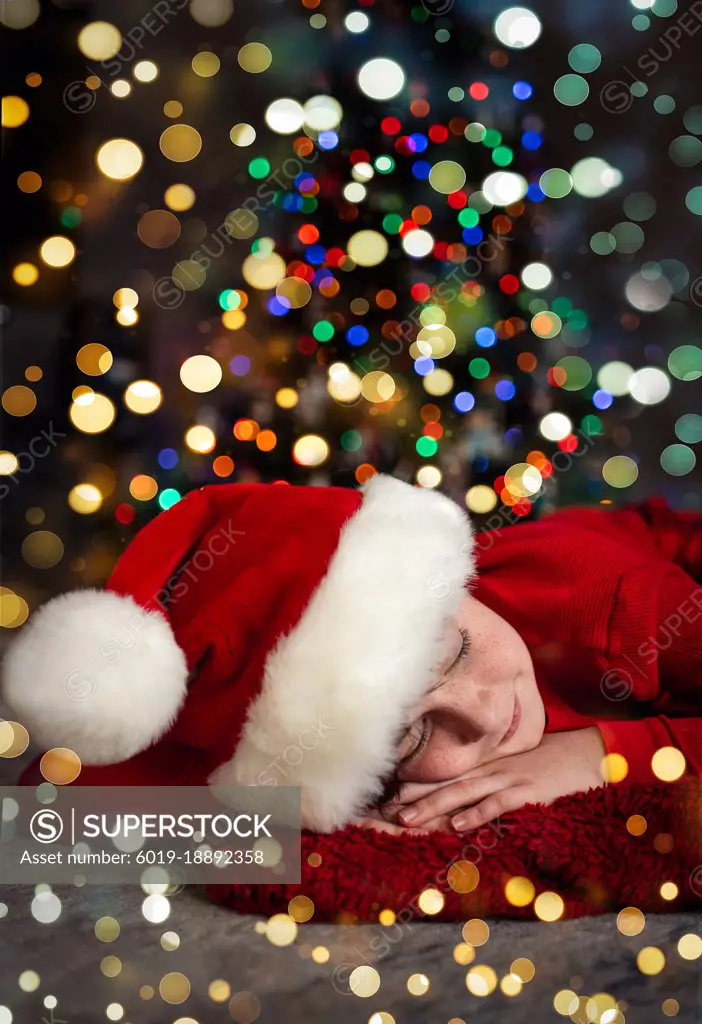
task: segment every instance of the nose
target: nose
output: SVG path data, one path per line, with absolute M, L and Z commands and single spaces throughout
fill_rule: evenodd
M 470 699 L 466 699 L 467 686 L 463 690 L 461 700 L 453 703 L 447 693 L 442 701 L 431 709 L 432 736 L 418 764 L 422 782 L 439 781 L 457 777 L 482 763 L 492 755 L 508 727 L 511 708 L 504 706 L 508 700 L 491 689 L 475 686 L 470 689 Z M 412 769 L 410 765 L 408 778 L 412 777 Z

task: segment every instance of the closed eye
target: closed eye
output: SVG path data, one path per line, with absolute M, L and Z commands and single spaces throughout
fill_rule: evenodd
M 468 631 L 462 628 L 460 630 L 462 638 L 461 648 L 453 664 L 448 672 L 452 672 L 458 664 L 466 658 L 471 648 L 471 640 Z
M 412 725 L 405 735 L 405 738 L 413 736 L 411 748 L 398 764 L 398 768 L 405 766 L 410 762 L 415 760 L 422 752 L 428 743 L 432 730 L 431 721 L 425 717 Z M 462 640 L 460 649 L 452 664 L 428 692 L 433 692 L 440 688 L 455 671 L 460 664 L 467 658 L 471 648 L 471 639 L 466 629 L 460 629 Z
M 427 744 L 431 734 L 431 724 L 428 718 L 424 717 L 412 725 L 406 734 L 405 738 L 413 736 L 411 748 L 398 764 L 396 768 L 400 769 L 416 759 L 422 752 Z
M 428 692 L 433 692 L 443 685 L 457 668 L 467 657 L 471 648 L 471 641 L 470 636 L 467 630 L 460 628 L 462 640 L 461 646 L 457 655 L 453 662 L 436 683 L 432 686 Z

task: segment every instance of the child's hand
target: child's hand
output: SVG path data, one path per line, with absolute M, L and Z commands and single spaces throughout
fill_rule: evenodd
M 600 766 L 605 750 L 598 728 L 594 727 L 570 732 L 546 734 L 535 749 L 477 767 L 459 779 L 429 787 L 425 784 L 409 784 L 403 787 L 394 806 L 400 822 L 413 828 L 445 827 L 435 822 L 448 816 L 451 826 L 458 831 L 475 829 L 504 814 L 518 809 L 528 803 L 550 804 L 559 797 L 605 785 Z
M 366 810 L 359 816 L 352 819 L 351 823 L 363 828 L 367 828 L 396 835 L 421 835 L 431 831 L 452 831 L 450 817 L 445 815 L 423 822 L 421 828 L 410 828 L 399 823 L 397 817 L 398 805 L 393 802 L 392 805 L 387 805 L 382 811 L 378 808 L 370 808 Z
M 377 831 L 386 831 L 393 836 L 424 836 L 431 831 L 451 831 L 451 818 L 446 814 L 425 820 L 420 828 L 409 828 L 399 822 L 397 813 L 401 806 L 395 801 L 382 807 L 369 807 L 356 817 L 351 819 L 351 824 L 358 825 L 362 828 L 373 828 Z M 434 786 L 413 786 L 414 790 L 421 788 L 425 793 L 434 792 Z
M 414 830 L 386 820 L 382 818 L 377 818 L 373 816 L 368 812 L 364 812 L 364 816 L 359 816 L 351 819 L 350 824 L 365 828 L 396 835 L 415 834 L 421 834 L 422 830 Z

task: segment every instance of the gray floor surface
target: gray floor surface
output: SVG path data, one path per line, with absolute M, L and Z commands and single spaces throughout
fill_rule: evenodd
M 501 978 L 516 957 L 529 957 L 537 972 L 519 995 L 509 998 L 498 990 L 484 999 L 470 994 L 465 985 L 466 968 L 455 963 L 451 951 L 460 938 L 460 924 L 419 922 L 399 928 L 303 924 L 293 945 L 277 948 L 255 929 L 256 919 L 209 905 L 197 889 L 187 888 L 172 898 L 169 918 L 159 925 L 146 922 L 141 911 L 142 894 L 138 888 L 54 886 L 63 908 L 58 919 L 49 925 L 36 922 L 30 911 L 33 888 L 12 886 L 1 895 L 8 909 L 0 924 L 4 944 L 1 1004 L 11 1009 L 13 1024 L 105 1021 L 107 1007 L 114 1002 L 124 1007 L 123 1023 L 148 1024 L 243 1021 L 235 1006 L 230 1016 L 229 999 L 217 1004 L 207 993 L 212 980 L 221 979 L 231 985 L 231 993 L 252 992 L 260 1003 L 260 1024 L 323 1022 L 366 1024 L 378 1010 L 391 1014 L 397 1024 L 446 1024 L 454 1017 L 471 1024 L 507 1021 L 511 1024 L 532 1024 L 569 1019 L 558 1015 L 552 1005 L 555 992 L 570 988 L 583 997 L 606 991 L 620 1001 L 626 1024 L 651 1024 L 668 1019 L 661 1009 L 664 1000 L 674 998 L 680 1006 L 676 1021 L 692 1024 L 702 1021 L 702 961 L 684 961 L 675 950 L 678 937 L 688 931 L 699 931 L 700 921 L 691 915 L 650 916 L 641 935 L 627 939 L 619 933 L 613 916 L 552 924 L 493 921 L 488 942 L 477 950 L 476 962 L 490 964 Z M 347 979 L 354 965 L 372 962 L 382 979 L 379 991 L 368 999 L 349 993 Z M 192 991 L 185 1002 L 171 1006 L 159 996 L 159 981 L 171 971 L 188 977 Z M 664 970 L 654 978 L 642 975 L 636 967 L 636 951 L 647 945 L 657 945 L 667 956 Z M 95 934 L 95 921 L 106 915 L 119 919 L 121 931 L 115 942 L 100 942 Z M 426 974 L 431 986 L 424 996 L 413 996 L 407 991 L 407 979 L 414 973 Z M 104 977 L 99 964 L 107 956 L 119 957 L 123 966 L 117 978 Z M 29 969 L 39 974 L 40 985 L 34 992 L 22 992 L 18 976 Z M 174 952 L 163 949 L 159 940 L 165 931 L 177 932 L 181 943 Z M 325 946 L 332 956 L 321 965 L 309 958 L 309 947 Z M 379 960 L 369 943 L 382 930 L 388 941 Z M 42 1002 L 48 993 L 58 999 L 52 1017 Z M 142 985 L 156 990 L 151 1000 L 139 996 Z M 381 1016 L 371 1024 L 391 1024 Z
M 161 924 L 149 923 L 142 914 L 143 893 L 137 886 L 53 886 L 62 906 L 60 916 L 50 924 L 39 923 L 32 914 L 33 886 L 0 886 L 0 1024 L 95 1024 L 117 1018 L 124 1024 L 214 1024 L 234 1021 L 244 1024 L 380 1024 L 499 1024 L 544 1024 L 572 1019 L 577 1024 L 591 1024 L 584 1006 L 572 1018 L 560 1016 L 553 1007 L 554 994 L 567 988 L 584 997 L 607 991 L 618 1001 L 622 1014 L 615 1024 L 654 1024 L 672 1019 L 684 1024 L 702 1024 L 702 959 L 686 962 L 676 950 L 677 941 L 685 932 L 702 932 L 701 915 L 676 914 L 647 917 L 645 931 L 633 938 L 619 934 L 614 915 L 551 924 L 492 921 L 489 941 L 477 949 L 476 964 L 488 964 L 503 978 L 515 957 L 526 957 L 534 963 L 536 975 L 516 997 L 506 997 L 499 989 L 483 999 L 468 992 L 465 982 L 467 969 L 454 962 L 453 949 L 461 940 L 461 925 L 423 921 L 386 928 L 380 925 L 349 926 L 308 923 L 300 926 L 294 944 L 276 948 L 259 929 L 261 920 L 209 904 L 199 888 L 189 887 L 171 897 L 169 917 Z M 366 999 L 349 992 L 348 977 L 355 966 L 371 963 L 380 975 L 380 990 Z M 159 982 L 169 972 L 179 972 L 190 980 L 190 996 L 180 1004 L 168 1004 L 159 994 Z M 659 946 L 667 960 L 660 974 L 646 977 L 636 967 L 636 952 L 646 946 Z M 120 935 L 109 944 L 96 938 L 95 923 L 105 915 L 119 919 Z M 32 751 L 11 762 L 0 760 L 0 783 L 12 784 Z M 208 991 L 217 978 L 229 984 L 234 1001 L 215 1002 Z M 406 985 L 412 974 L 425 974 L 431 984 L 425 995 L 414 996 Z M 122 967 L 117 977 L 106 977 L 100 966 L 105 957 L 119 957 Z M 40 981 L 35 991 L 24 991 L 19 978 L 26 971 L 36 972 Z M 181 944 L 171 952 L 161 947 L 163 932 L 176 932 Z M 313 946 L 328 949 L 329 961 L 319 964 L 309 957 Z M 676 999 L 680 1009 L 673 1019 L 662 1012 L 663 1001 Z M 122 1017 L 106 1015 L 111 1003 L 123 1007 Z M 145 1000 L 139 990 L 150 985 L 153 997 Z M 54 1008 L 44 1006 L 47 995 L 58 1000 Z

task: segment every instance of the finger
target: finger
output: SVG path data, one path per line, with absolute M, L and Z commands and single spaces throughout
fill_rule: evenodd
M 402 803 L 413 803 L 432 793 L 438 789 L 459 780 L 452 778 L 430 783 L 416 783 L 410 782 L 401 785 L 398 794 L 398 800 Z
M 451 825 L 451 819 L 449 815 L 444 815 L 430 820 L 417 827 L 408 827 L 398 826 L 398 834 L 409 836 L 426 836 L 434 832 L 441 831 L 452 833 L 454 831 Z
M 502 815 L 518 809 L 522 807 L 533 798 L 528 787 L 516 787 L 509 789 L 501 789 L 489 795 L 475 806 L 464 810 L 452 818 L 452 826 L 457 831 L 462 832 L 475 829 L 496 819 Z
M 388 820 L 395 820 L 397 814 L 403 807 L 416 802 L 432 793 L 438 788 L 447 785 L 446 781 L 436 783 L 404 783 L 390 800 L 380 806 L 380 813 Z
M 438 784 L 408 784 L 389 801 L 378 806 L 377 810 L 380 817 L 389 822 L 399 823 L 400 819 L 399 815 L 407 805 L 412 804 L 436 790 Z
M 374 811 L 373 817 L 377 816 L 381 819 L 391 823 L 398 824 L 398 813 L 401 809 L 401 805 L 395 797 L 392 801 L 379 805 Z
M 358 821 L 369 819 L 382 821 L 391 819 L 385 819 L 385 817 L 382 813 L 382 808 L 374 806 L 364 808 L 362 812 L 358 817 Z
M 458 776 L 429 783 L 406 782 L 401 784 L 400 789 L 391 802 L 402 806 L 415 803 L 438 790 L 468 779 L 478 778 L 486 774 L 482 764 Z
M 441 815 L 424 823 L 421 827 L 424 834 L 440 831 L 452 833 L 453 829 L 451 823 L 451 819 L 449 815 Z M 414 829 L 409 829 L 406 831 L 414 832 Z
M 364 818 L 355 818 L 351 819 L 351 823 L 363 828 L 398 835 L 406 834 L 408 830 L 400 825 L 373 818 L 368 817 Z
M 434 818 L 444 815 L 449 815 L 467 806 L 477 803 L 505 784 L 505 779 L 498 774 L 455 782 L 439 789 L 408 807 L 400 809 L 398 819 L 404 824 L 414 827 L 421 825 Z

